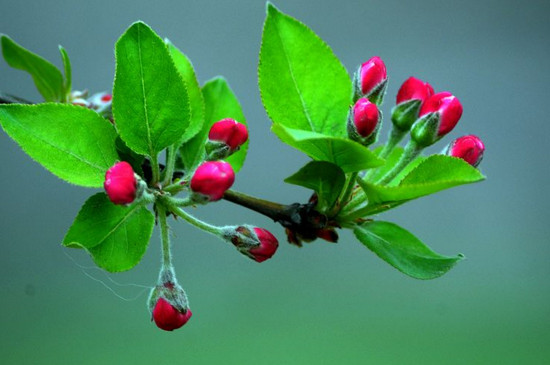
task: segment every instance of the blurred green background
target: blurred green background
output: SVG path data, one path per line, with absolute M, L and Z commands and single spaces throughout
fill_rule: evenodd
M 550 247 L 549 147 L 550 7 L 549 1 L 306 1 L 278 0 L 276 6 L 307 24 L 332 47 L 349 71 L 375 54 L 386 60 L 390 81 L 384 110 L 387 116 L 400 83 L 412 74 L 428 81 L 439 91 L 448 89 L 460 98 L 465 112 L 457 128 L 430 152 L 437 152 L 453 138 L 474 132 L 486 142 L 486 156 L 480 167 L 489 179 L 481 184 L 460 187 L 407 204 L 380 217 L 403 225 L 441 254 L 464 253 L 468 258 L 444 277 L 428 282 L 408 278 L 380 260 L 345 232 L 337 245 L 319 241 L 300 249 L 287 245 L 282 229 L 267 219 L 224 201 L 196 211 L 199 216 L 215 224 L 251 223 L 271 229 L 283 244 L 273 259 L 260 265 L 242 257 L 231 247 L 181 222 L 173 225 L 176 271 L 190 298 L 194 318 L 182 329 L 171 333 L 160 331 L 149 320 L 142 287 L 116 285 L 97 269 L 84 252 L 62 248 L 59 244 L 84 200 L 94 191 L 65 184 L 32 161 L 3 131 L 0 136 L 1 221 L 0 302 L 0 363 L 5 364 L 524 364 L 550 364 L 550 286 L 548 282 Z M 110 90 L 114 73 L 114 43 L 131 22 L 141 19 L 184 51 L 194 63 L 201 83 L 218 74 L 225 75 L 240 100 L 249 124 L 251 142 L 247 160 L 235 183 L 235 190 L 286 203 L 307 200 L 310 191 L 281 182 L 305 163 L 308 158 L 280 143 L 269 130 L 270 122 L 262 107 L 257 86 L 256 68 L 265 6 L 263 1 L 14 1 L 0 0 L 0 31 L 60 66 L 57 44 L 64 45 L 72 59 L 75 89 Z M 144 260 L 131 272 L 109 276 L 120 283 L 154 285 L 160 260 L 159 241 L 156 232 Z M 29 76 L 0 62 L 0 90 L 36 101 L 40 100 Z M 124 301 L 85 273 L 109 285 Z

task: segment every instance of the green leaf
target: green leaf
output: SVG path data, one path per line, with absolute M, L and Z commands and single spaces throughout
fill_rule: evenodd
M 341 192 L 344 187 L 346 178 L 344 173 L 341 168 L 336 165 L 329 162 L 319 161 L 311 161 L 294 174 L 283 181 L 288 183 L 305 187 L 314 190 L 318 196 L 318 209 L 323 212 L 333 207 L 337 200 Z
M 31 76 L 40 94 L 44 97 L 45 101 L 64 101 L 64 86 L 62 74 L 55 66 L 46 60 L 22 47 L 6 35 L 1 35 L 2 52 L 5 60 L 11 67 L 28 72 Z
M 381 221 L 373 221 L 364 223 L 354 228 L 354 233 L 357 239 L 382 259 L 403 273 L 417 279 L 433 279 L 441 276 L 451 269 L 456 263 L 465 257 L 461 254 L 454 256 L 444 256 L 436 253 L 409 232 L 395 224 Z
M 27 154 L 57 176 L 73 184 L 89 187 L 102 187 L 106 170 L 114 164 L 118 158 L 115 146 L 116 132 L 111 123 L 93 111 L 83 107 L 67 104 L 60 104 L 46 103 L 34 105 L 22 105 L 18 104 L 0 105 L 0 123 L 8 135 L 17 142 Z
M 204 146 L 207 139 L 210 128 L 216 122 L 222 119 L 231 118 L 246 125 L 244 114 L 237 98 L 224 78 L 217 77 L 206 82 L 202 89 L 206 112 L 204 125 L 200 133 L 188 142 L 182 145 L 180 149 L 180 154 L 187 171 L 194 169 L 204 158 Z M 239 171 L 243 164 L 245 159 L 248 147 L 248 140 L 239 150 L 226 159 L 232 166 L 235 172 Z
M 359 179 L 358 183 L 366 194 L 368 199 L 368 204 L 359 206 L 356 210 L 349 213 L 345 211 L 341 214 L 347 220 L 370 216 L 396 207 L 408 201 L 443 190 L 457 186 L 481 181 L 486 178 L 476 169 L 461 159 L 443 155 L 433 155 L 428 157 L 419 159 L 417 163 L 413 162 L 412 170 L 407 169 L 408 173 L 396 186 L 386 186 L 378 185 Z
M 99 193 L 90 197 L 84 204 L 62 242 L 65 247 L 83 248 L 88 251 L 97 265 L 110 272 L 117 272 L 129 270 L 139 263 L 147 248 L 153 229 L 155 219 L 153 215 L 145 206 L 138 204 L 127 206 L 114 205 L 108 198 L 105 193 Z
M 273 124 L 271 129 L 283 142 L 305 153 L 313 159 L 317 161 L 325 161 L 333 163 L 338 166 L 346 173 L 360 171 L 365 169 L 382 165 L 384 161 L 376 157 L 369 149 L 354 141 L 344 138 L 329 136 L 313 132 L 288 128 L 278 124 Z
M 116 44 L 116 67 L 113 97 L 113 112 L 119 134 L 129 148 L 143 155 L 155 156 L 166 147 L 179 141 L 183 136 L 189 125 L 190 120 L 189 101 L 187 90 L 184 82 L 174 64 L 166 46 L 161 38 L 150 28 L 142 22 L 135 22 L 120 38 Z
M 64 48 L 60 45 L 59 44 L 59 49 L 61 54 L 64 67 L 65 80 L 64 81 L 64 92 L 65 100 L 68 100 L 68 98 L 71 92 L 72 84 L 72 70 L 70 60 L 68 54 Z
M 264 24 L 258 71 L 259 75 L 259 85 L 264 106 L 273 122 L 289 128 L 304 130 L 339 137 L 347 137 L 346 126 L 347 114 L 352 101 L 352 84 L 346 70 L 327 44 L 305 25 L 297 20 L 281 12 L 268 2 L 267 9 L 267 16 Z
M 186 84 L 189 98 L 190 116 L 190 122 L 189 126 L 182 137 L 180 144 L 187 141 L 199 133 L 204 123 L 205 115 L 205 107 L 201 89 L 199 84 L 192 64 L 186 55 L 183 53 L 167 39 L 165 41 L 176 68 Z

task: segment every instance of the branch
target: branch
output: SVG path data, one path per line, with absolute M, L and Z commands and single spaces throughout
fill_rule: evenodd
M 33 104 L 33 102 L 24 99 L 10 94 L 5 93 L 0 91 L 0 104 L 11 104 L 15 103 L 24 104 Z

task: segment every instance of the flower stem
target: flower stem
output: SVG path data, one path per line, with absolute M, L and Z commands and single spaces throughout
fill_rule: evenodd
M 166 166 L 164 171 L 164 175 L 163 179 L 162 186 L 166 186 L 170 184 L 172 180 L 174 170 L 175 166 L 175 162 L 177 154 L 176 153 L 176 145 L 172 145 L 168 147 L 166 154 Z
M 163 268 L 171 268 L 172 266 L 171 252 L 169 232 L 169 227 L 167 221 L 166 208 L 161 204 L 157 204 L 156 209 L 158 213 L 158 218 L 159 224 L 161 231 L 162 255 L 163 259 Z
M 415 143 L 413 140 L 410 140 L 405 147 L 404 151 L 400 159 L 394 167 L 389 171 L 379 180 L 376 183 L 380 185 L 384 185 L 390 182 L 394 178 L 413 160 L 419 155 L 423 148 Z
M 170 212 L 185 220 L 189 223 L 201 229 L 218 237 L 221 237 L 223 231 L 221 227 L 215 226 L 202 221 L 178 207 L 176 204 L 169 199 L 164 198 L 162 201 L 166 205 Z
M 356 180 L 358 175 L 358 172 L 354 172 L 350 174 L 350 177 L 348 181 L 348 184 L 340 200 L 340 206 L 346 205 L 352 192 L 356 184 Z
M 158 155 L 156 152 L 153 156 L 149 156 L 151 157 L 151 162 L 150 160 L 151 165 L 152 175 L 152 180 L 151 182 L 153 186 L 157 185 L 160 181 L 160 170 L 158 160 Z
M 386 143 L 381 151 L 378 155 L 379 158 L 386 159 L 403 138 L 406 135 L 407 131 L 403 131 L 393 126 L 389 134 L 387 143 Z M 368 180 L 372 177 L 377 169 L 371 169 L 367 171 L 367 172 L 364 176 L 365 179 Z

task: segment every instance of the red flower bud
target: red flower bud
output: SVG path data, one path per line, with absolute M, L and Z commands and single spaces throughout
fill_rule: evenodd
M 458 138 L 451 142 L 446 149 L 446 154 L 450 156 L 457 157 L 462 159 L 471 165 L 477 167 L 482 160 L 485 147 L 483 143 L 480 138 L 474 135 L 467 135 Z
M 262 262 L 272 257 L 276 251 L 278 247 L 278 241 L 275 236 L 265 229 L 257 227 L 253 229 L 257 236 L 260 243 L 258 247 L 252 248 L 248 251 L 254 260 L 258 262 Z
M 191 318 L 192 314 L 191 310 L 189 309 L 182 313 L 166 300 L 161 297 L 159 297 L 153 310 L 152 315 L 153 319 L 158 327 L 166 331 L 172 331 L 181 327 Z
M 262 228 L 248 226 L 248 225 L 233 227 L 228 227 L 222 236 L 229 241 L 243 254 L 258 262 L 262 262 L 272 257 L 278 248 L 278 241 L 270 232 Z
M 248 133 L 247 129 L 245 125 L 234 120 L 229 118 L 226 119 L 223 119 L 213 124 L 209 132 L 208 138 L 212 141 L 217 141 L 225 143 L 229 147 L 232 152 L 237 149 L 248 140 Z
M 226 190 L 230 188 L 234 182 L 235 176 L 233 169 L 229 163 L 222 161 L 210 161 L 202 164 L 197 168 L 191 179 L 191 189 L 194 193 L 201 194 L 207 197 L 209 201 L 216 201 L 221 199 Z
M 425 100 L 420 110 L 419 116 L 421 117 L 429 113 L 439 113 L 439 127 L 436 135 L 440 137 L 450 132 L 457 124 L 462 114 L 463 110 L 461 103 L 456 97 L 449 92 L 442 92 L 435 94 Z
M 425 100 L 434 94 L 434 90 L 432 86 L 428 83 L 414 77 L 409 77 L 401 86 L 397 94 L 396 99 L 396 105 L 410 100 L 419 100 L 423 101 Z
M 370 59 L 361 65 L 359 74 L 361 91 L 363 95 L 367 95 L 371 93 L 377 86 L 387 79 L 387 74 L 386 67 L 384 63 L 380 57 L 375 56 Z
M 132 167 L 128 162 L 123 161 L 117 163 L 109 169 L 107 171 L 105 177 L 104 188 L 110 200 L 115 204 L 123 205 L 132 203 L 136 197 L 137 181 Z
M 378 108 L 375 103 L 371 103 L 367 98 L 360 98 L 356 103 L 353 108 L 353 122 L 355 126 L 356 131 L 361 137 L 366 138 L 370 136 L 375 130 L 379 122 L 380 118 L 380 114 Z

